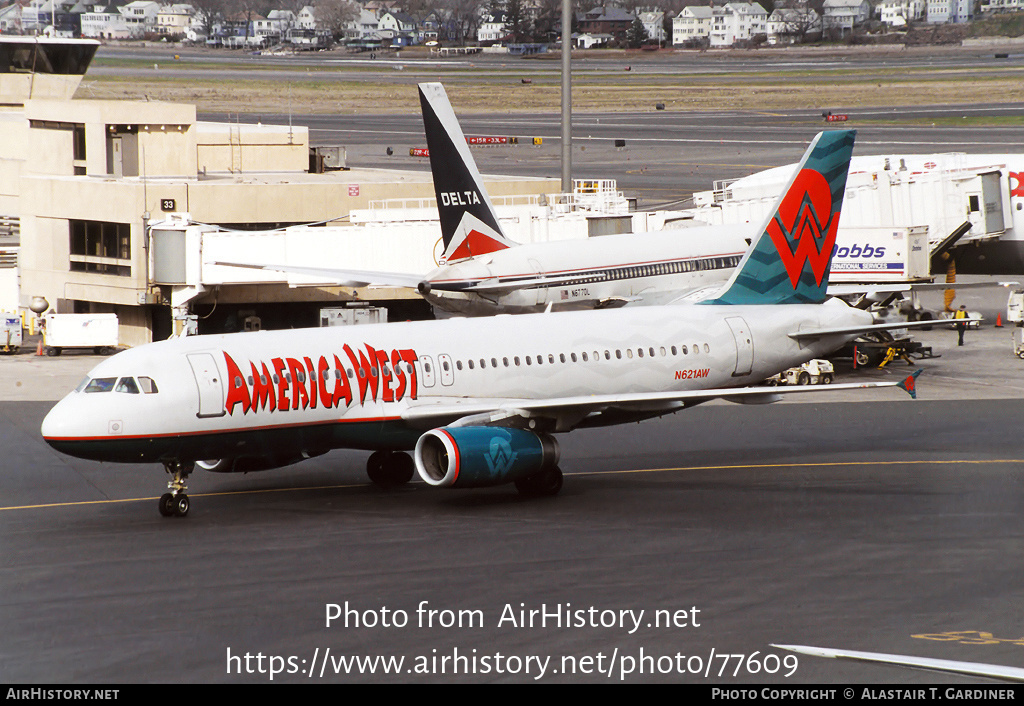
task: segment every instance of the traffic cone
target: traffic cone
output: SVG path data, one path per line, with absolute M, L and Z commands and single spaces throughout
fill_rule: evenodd
M 38 356 L 42 356 L 44 355 L 42 338 L 41 340 L 40 338 L 37 344 L 36 355 Z
M 1003 327 L 1003 325 L 1001 317 L 1001 313 L 997 313 L 997 319 L 995 325 L 995 327 L 999 328 Z

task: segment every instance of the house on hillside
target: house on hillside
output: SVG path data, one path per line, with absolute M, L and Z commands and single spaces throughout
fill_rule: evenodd
M 378 22 L 378 31 L 383 40 L 391 40 L 391 46 L 409 46 L 417 43 L 417 24 L 415 18 L 406 13 L 395 11 L 387 11 L 382 14 Z
M 749 42 L 760 36 L 766 38 L 768 13 L 759 3 L 731 2 L 723 6 L 713 8 L 712 15 L 712 29 L 710 35 L 710 47 L 729 47 L 741 42 Z
M 767 40 L 770 45 L 782 45 L 802 43 L 806 41 L 820 39 L 822 34 L 822 25 L 821 16 L 808 6 L 800 9 L 792 8 L 780 8 L 773 11 L 767 22 Z
M 649 41 L 656 42 L 660 44 L 666 41 L 664 22 L 665 13 L 661 11 L 651 11 L 649 12 L 639 12 L 637 15 L 644 27 Z
M 677 46 L 702 44 L 709 39 L 713 23 L 712 7 L 708 5 L 685 6 L 672 21 L 672 45 Z
M 974 4 L 972 0 L 927 0 L 926 15 L 926 21 L 933 24 L 960 23 L 965 23 L 973 19 L 974 11 Z
M 477 41 L 482 45 L 491 45 L 505 41 L 509 34 L 509 30 L 505 12 L 498 11 L 493 13 L 485 15 L 481 20 L 480 26 L 477 31 Z
M 910 22 L 922 20 L 925 13 L 925 0 L 884 0 L 879 6 L 881 23 L 891 27 L 906 27 Z
M 843 36 L 849 33 L 856 27 L 867 21 L 871 15 L 871 7 L 868 0 L 824 0 L 822 20 L 824 30 Z
M 612 35 L 616 41 L 624 41 L 629 28 L 637 16 L 617 6 L 597 6 L 586 12 L 577 14 L 577 24 L 579 32 L 593 35 L 600 34 Z

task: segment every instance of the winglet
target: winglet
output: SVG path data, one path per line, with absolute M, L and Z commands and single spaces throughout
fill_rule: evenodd
M 897 386 L 906 391 L 913 399 L 917 399 L 916 388 L 916 378 L 921 374 L 922 370 L 919 368 L 909 375 L 902 381 Z
M 828 278 L 856 131 L 838 130 L 819 133 L 808 148 L 797 169 L 754 241 L 720 295 L 704 304 L 765 304 L 820 303 L 827 298 Z
M 441 83 L 420 83 L 418 87 L 443 241 L 445 246 L 442 262 L 449 262 L 492 252 L 517 245 L 505 238 L 463 133 Z

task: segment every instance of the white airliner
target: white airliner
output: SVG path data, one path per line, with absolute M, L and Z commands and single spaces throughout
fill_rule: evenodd
M 744 387 L 832 350 L 872 325 L 871 315 L 825 295 L 854 131 L 833 131 L 817 135 L 770 218 L 717 299 L 697 305 L 667 305 L 371 325 L 185 337 L 141 346 L 106 359 L 47 414 L 41 435 L 56 450 L 82 458 L 119 462 L 160 462 L 173 477 L 158 507 L 163 515 L 186 515 L 189 505 L 185 482 L 194 467 L 227 472 L 275 468 L 339 448 L 373 449 L 367 468 L 377 484 L 404 483 L 416 472 L 431 486 L 468 488 L 514 482 L 524 495 L 550 495 L 562 488 L 557 434 L 579 428 L 631 422 L 675 412 L 714 398 L 756 403 L 776 401 L 782 394 L 813 392 L 820 388 Z M 893 385 L 898 383 L 831 385 L 831 390 Z M 899 383 L 912 393 L 914 378 Z
M 223 261 L 218 264 L 311 275 L 344 286 L 384 285 L 414 288 L 436 308 L 449 313 L 472 315 L 539 312 L 550 306 L 556 310 L 611 308 L 633 302 L 664 304 L 688 292 L 726 281 L 756 233 L 754 225 L 712 226 L 646 233 L 615 235 L 579 240 L 521 244 L 509 240 L 503 232 L 464 135 L 441 83 L 422 83 L 419 91 L 444 248 L 439 267 L 425 275 Z

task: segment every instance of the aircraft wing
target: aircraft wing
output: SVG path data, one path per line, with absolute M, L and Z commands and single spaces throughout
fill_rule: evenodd
M 775 402 L 790 394 L 811 394 L 828 391 L 891 387 L 900 387 L 916 398 L 916 377 L 921 373 L 920 369 L 897 382 L 874 382 L 835 384 L 824 386 L 811 386 L 714 388 L 700 390 L 591 395 L 544 399 L 483 399 L 443 398 L 414 404 L 403 413 L 402 418 L 416 426 L 425 425 L 479 426 L 508 425 L 510 420 L 517 418 L 523 422 L 533 419 L 555 420 L 555 431 L 569 431 L 589 417 L 609 411 L 633 413 L 667 414 L 714 399 L 722 399 L 743 404 L 761 404 Z
M 324 281 L 331 282 L 339 286 L 381 286 L 417 288 L 423 280 L 422 275 L 403 273 L 380 272 L 312 267 L 291 266 L 221 261 L 215 261 L 208 264 L 304 275 L 320 278 Z
M 773 644 L 774 647 L 808 655 L 826 658 L 887 664 L 937 672 L 983 677 L 1012 682 L 1024 682 L 1024 669 L 1006 666 L 900 655 L 795 645 Z

